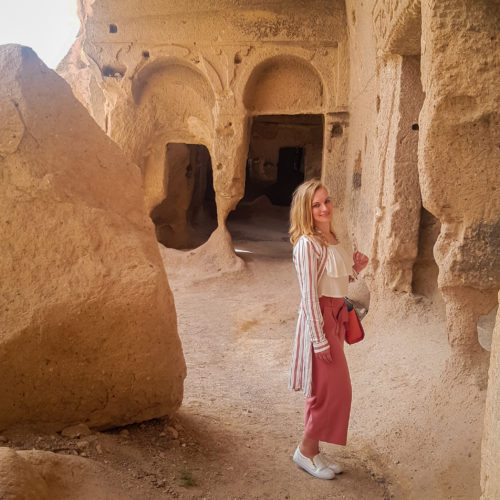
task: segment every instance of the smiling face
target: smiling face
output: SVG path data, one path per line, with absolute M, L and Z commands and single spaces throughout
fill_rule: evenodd
M 314 224 L 316 227 L 324 225 L 329 224 L 332 218 L 333 211 L 332 206 L 331 200 L 325 188 L 321 187 L 314 193 L 312 201 L 312 215 Z

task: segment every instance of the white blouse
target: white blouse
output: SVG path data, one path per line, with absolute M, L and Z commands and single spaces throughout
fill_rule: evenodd
M 335 297 L 345 297 L 348 292 L 349 275 L 352 275 L 352 268 L 354 264 L 353 259 L 339 244 L 327 246 L 328 253 L 325 268 L 318 283 L 318 296 Z

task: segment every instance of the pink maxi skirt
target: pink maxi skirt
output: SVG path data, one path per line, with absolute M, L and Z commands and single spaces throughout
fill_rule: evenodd
M 346 444 L 352 394 L 349 372 L 343 348 L 345 337 L 345 328 L 348 321 L 347 309 L 342 298 L 320 297 L 319 302 L 324 321 L 324 332 L 330 344 L 332 363 L 327 363 L 318 359 L 313 353 L 312 376 L 312 389 L 311 396 L 305 399 L 305 435 L 311 439 L 341 445 Z

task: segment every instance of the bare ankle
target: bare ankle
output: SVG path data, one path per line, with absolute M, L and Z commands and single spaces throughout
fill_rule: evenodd
M 302 455 L 306 457 L 311 459 L 319 453 L 319 448 L 310 447 L 304 446 L 303 442 L 299 448 Z

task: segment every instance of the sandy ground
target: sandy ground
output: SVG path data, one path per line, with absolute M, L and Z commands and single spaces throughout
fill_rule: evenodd
M 421 451 L 440 448 L 418 439 L 418 425 L 427 426 L 423 402 L 433 397 L 433 385 L 440 377 L 449 353 L 441 320 L 429 314 L 420 316 L 408 306 L 407 322 L 394 331 L 389 318 L 379 318 L 370 310 L 364 322 L 368 337 L 361 344 L 346 347 L 353 388 L 352 416 L 347 447 L 324 445 L 325 454 L 343 464 L 346 470 L 331 482 L 315 479 L 296 467 L 291 458 L 302 432 L 303 420 L 303 395 L 287 390 L 288 366 L 299 300 L 299 293 L 286 230 L 287 209 L 275 209 L 266 219 L 255 216 L 231 221 L 230 227 L 237 251 L 246 263 L 244 271 L 215 277 L 190 271 L 187 279 L 181 267 L 168 268 L 169 251 L 164 253 L 169 281 L 175 297 L 179 329 L 188 369 L 183 406 L 173 418 L 156 420 L 75 439 L 10 433 L 4 436 L 4 445 L 17 449 L 36 449 L 76 455 L 105 468 L 98 473 L 107 486 L 100 491 L 98 487 L 81 497 L 150 499 L 163 498 L 200 499 L 337 499 L 475 498 L 477 491 L 473 474 L 457 484 L 455 472 L 437 478 L 427 473 L 435 458 L 428 456 L 429 464 L 421 463 Z M 462 458 L 463 446 L 457 448 L 457 460 L 478 461 L 479 445 L 474 441 L 468 457 Z M 429 489 L 414 490 L 421 477 Z M 480 432 L 473 432 L 470 441 L 480 439 Z M 443 429 L 450 427 L 447 409 Z

